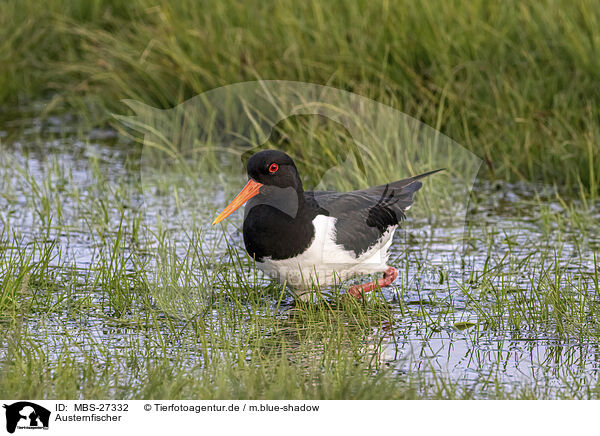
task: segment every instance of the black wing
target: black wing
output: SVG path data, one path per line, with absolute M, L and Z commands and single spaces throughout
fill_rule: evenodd
M 381 236 L 392 226 L 396 225 L 406 218 L 405 211 L 412 205 L 414 193 L 420 189 L 423 184 L 418 180 L 442 170 L 437 170 L 398 181 L 365 189 L 342 193 L 326 191 L 318 191 L 306 192 L 306 199 L 312 202 L 319 211 L 318 213 L 337 218 L 336 225 L 336 243 L 342 245 L 346 250 L 353 251 L 357 257 L 366 251 L 380 240 Z

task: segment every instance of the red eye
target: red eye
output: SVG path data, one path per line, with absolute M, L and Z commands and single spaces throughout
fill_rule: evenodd
M 278 164 L 274 163 L 270 164 L 270 165 L 268 169 L 270 173 L 274 173 L 277 172 L 279 167 Z

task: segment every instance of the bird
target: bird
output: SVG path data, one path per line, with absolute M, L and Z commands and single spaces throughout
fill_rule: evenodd
M 371 282 L 349 286 L 348 293 L 358 299 L 375 289 L 390 286 L 398 276 L 396 268 L 387 264 L 394 233 L 402 221 L 406 219 L 405 213 L 412 206 L 414 193 L 422 187 L 420 179 L 443 170 L 439 169 L 401 180 L 365 189 L 347 192 L 325 191 L 305 191 L 297 168 L 292 158 L 282 151 L 268 149 L 256 153 L 247 160 L 248 182 L 241 191 L 213 221 L 213 225 L 222 221 L 244 204 L 243 238 L 246 250 L 257 266 L 271 277 L 288 286 L 298 298 L 307 302 L 320 288 L 334 285 L 356 276 L 383 273 L 382 277 Z

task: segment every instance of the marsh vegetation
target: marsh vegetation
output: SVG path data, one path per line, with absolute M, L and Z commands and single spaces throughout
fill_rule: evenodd
M 600 211 L 597 203 L 600 130 L 596 30 L 600 12 L 588 2 L 525 2 L 508 6 L 492 2 L 396 3 L 259 3 L 247 9 L 223 1 L 217 5 L 139 0 L 131 2 L 50 0 L 45 11 L 29 0 L 4 2 L 0 16 L 0 391 L 5 398 L 407 398 L 597 398 L 600 393 Z M 297 304 L 282 287 L 257 274 L 243 248 L 237 215 L 227 226 L 211 228 L 206 225 L 242 182 L 237 156 L 211 159 L 190 185 L 202 203 L 198 213 L 186 215 L 186 200 L 167 187 L 179 174 L 161 173 L 150 191 L 143 186 L 143 138 L 113 115 L 132 113 L 120 100 L 133 99 L 166 110 L 197 94 L 229 83 L 259 79 L 283 79 L 327 84 L 369 97 L 422 120 L 482 158 L 483 164 L 466 209 L 466 221 L 457 224 L 443 217 L 444 201 L 426 202 L 435 192 L 435 180 L 412 210 L 404 231 L 397 236 L 391 261 L 402 272 L 394 286 L 360 302 L 346 297 L 343 286 L 327 290 L 318 304 Z M 308 182 L 318 183 L 319 165 L 330 165 L 347 133 L 304 116 L 283 123 L 272 145 L 297 153 Z

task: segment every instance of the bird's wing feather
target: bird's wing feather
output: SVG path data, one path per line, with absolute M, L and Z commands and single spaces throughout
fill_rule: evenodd
M 413 194 L 423 186 L 419 179 L 442 170 L 437 170 L 398 181 L 365 189 L 342 193 L 330 191 L 318 191 L 306 192 L 307 199 L 313 202 L 321 213 L 336 218 L 336 242 L 348 250 L 352 250 L 358 256 L 377 243 L 389 228 L 397 225 L 406 218 L 405 211 L 413 204 Z

